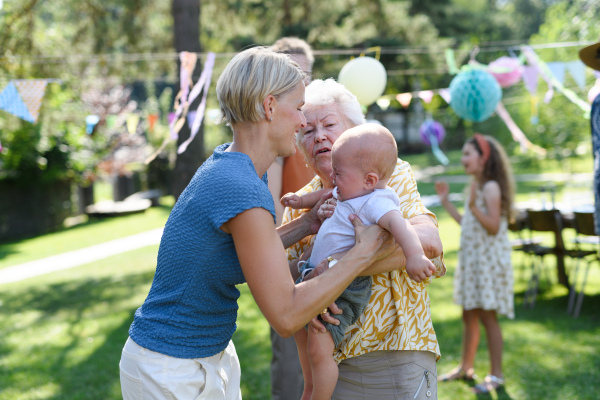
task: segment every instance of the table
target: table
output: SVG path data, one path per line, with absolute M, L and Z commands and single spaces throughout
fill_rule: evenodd
M 558 282 L 568 289 L 570 289 L 569 281 L 565 266 L 565 256 L 570 252 L 566 249 L 562 235 L 562 230 L 565 228 L 574 228 L 574 216 L 572 210 L 568 210 L 562 211 L 558 210 L 561 218 L 558 229 L 552 231 L 554 234 L 554 244 L 553 253 L 556 257 L 556 261 Z M 523 227 L 529 229 L 528 210 L 518 210 L 516 217 L 516 226 Z M 530 210 L 533 211 L 542 211 L 540 210 Z

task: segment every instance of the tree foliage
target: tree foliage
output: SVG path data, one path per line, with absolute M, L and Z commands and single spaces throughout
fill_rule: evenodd
M 599 38 L 598 9 L 593 0 L 304 0 L 194 0 L 166 2 L 155 0 L 57 0 L 53 1 L 25 0 L 21 2 L 5 1 L 0 12 L 0 47 L 5 55 L 0 57 L 0 91 L 10 79 L 53 78 L 61 81 L 49 85 L 38 124 L 32 125 L 0 111 L 0 141 L 4 147 L 0 155 L 0 177 L 39 177 L 81 176 L 107 157 L 114 135 L 103 118 L 93 135 L 85 134 L 84 117 L 94 111 L 84 97 L 95 82 L 110 83 L 112 88 L 129 86 L 134 82 L 177 83 L 177 60 L 172 54 L 182 49 L 175 42 L 177 30 L 183 26 L 174 22 L 171 7 L 178 3 L 190 9 L 202 5 L 198 23 L 179 35 L 199 36 L 199 47 L 190 50 L 232 53 L 256 44 L 269 45 L 282 36 L 296 35 L 307 40 L 319 54 L 313 71 L 316 78 L 336 77 L 343 64 L 349 60 L 350 54 L 327 54 L 330 49 L 354 49 L 354 54 L 373 46 L 383 46 L 381 61 L 388 71 L 387 93 L 447 87 L 452 77 L 443 73 L 402 73 L 407 70 L 426 71 L 445 69 L 444 48 L 456 48 L 459 63 L 467 62 L 473 47 L 491 41 L 500 43 L 498 53 L 477 54 L 477 60 L 485 64 L 506 53 L 501 44 L 531 42 L 593 41 Z M 531 125 L 528 95 L 521 87 L 505 90 L 505 98 L 518 99 L 506 104 L 517 123 L 538 144 L 559 149 L 574 148 L 577 141 L 585 138 L 586 123 L 572 104 L 557 93 L 549 105 L 540 105 L 539 125 Z M 475 129 L 495 132 L 513 146 L 507 128 L 495 117 L 483 124 L 471 124 L 461 120 L 437 97 L 425 109 L 444 123 L 448 129 L 447 143 Z M 158 99 L 167 104 L 173 95 L 158 92 L 137 103 L 136 112 L 143 116 L 157 109 Z M 161 107 L 161 116 L 156 131 L 144 133 L 150 144 L 156 148 L 166 135 L 167 117 L 165 107 Z M 539 52 L 546 61 L 576 59 L 576 47 Z M 221 55 L 216 62 L 213 84 L 229 58 Z M 210 126 L 209 133 L 223 136 L 224 129 Z M 214 89 L 209 98 L 209 106 L 216 106 Z M 175 145 L 167 149 L 173 157 Z M 401 108 L 394 100 L 391 107 Z

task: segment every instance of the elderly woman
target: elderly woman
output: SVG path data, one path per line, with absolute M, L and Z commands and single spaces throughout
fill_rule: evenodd
M 429 299 L 426 289 L 432 278 L 420 283 L 411 280 L 404 270 L 405 262 L 401 249 L 397 249 L 393 255 L 375 264 L 361 275 L 373 275 L 371 296 L 366 310 L 356 323 L 347 330 L 344 339 L 334 352 L 334 358 L 339 364 L 339 379 L 332 399 L 416 399 L 437 398 L 437 384 L 436 361 L 441 356 L 429 313 Z M 308 164 L 318 176 L 296 194 L 304 194 L 324 188 L 333 188 L 331 177 L 332 170 L 331 149 L 334 143 L 345 130 L 365 122 L 360 106 L 355 96 L 333 79 L 313 81 L 306 89 L 306 102 L 302 109 L 308 122 L 297 137 L 297 142 Z M 434 263 L 437 277 L 445 275 L 445 267 L 441 256 L 442 248 L 435 217 L 421 202 L 410 166 L 399 159 L 395 171 L 387 184 L 399 194 L 401 211 L 417 231 L 425 253 Z M 292 275 L 297 276 L 296 262 L 313 242 L 314 236 L 304 239 L 287 250 Z M 290 222 L 302 217 L 308 210 L 285 209 L 283 222 Z M 311 322 L 312 327 L 325 332 L 325 328 L 316 319 Z M 333 316 L 326 314 L 321 317 L 328 322 L 335 323 Z M 334 313 L 338 311 L 333 303 L 329 309 Z M 332 269 L 342 268 L 335 265 Z
M 174 206 L 165 227 L 159 250 L 156 273 L 149 293 L 143 305 L 136 311 L 120 363 L 123 399 L 205 398 L 210 399 L 240 399 L 240 369 L 232 338 L 236 325 L 239 292 L 235 286 L 246 282 L 263 314 L 274 329 L 283 336 L 290 336 L 335 299 L 354 278 L 373 263 L 389 253 L 389 236 L 378 228 L 365 227 L 357 220 L 353 222 L 357 230 L 357 245 L 340 262 L 343 268 L 325 273 L 313 281 L 295 286 L 289 274 L 284 249 L 317 230 L 320 224 L 315 210 L 276 230 L 274 204 L 267 185 L 266 172 L 276 157 L 292 155 L 295 150 L 294 135 L 307 124 L 301 109 L 304 103 L 304 74 L 288 56 L 263 48 L 252 48 L 234 56 L 217 82 L 217 93 L 222 112 L 233 131 L 233 142 L 219 146 L 199 169 Z

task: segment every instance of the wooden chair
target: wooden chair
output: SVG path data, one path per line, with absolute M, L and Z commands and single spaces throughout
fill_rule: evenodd
M 555 246 L 547 246 L 540 244 L 531 244 L 529 251 L 533 258 L 530 280 L 524 298 L 524 306 L 534 308 L 539 286 L 540 275 L 544 272 L 544 257 L 548 255 L 553 255 L 564 254 L 565 250 L 561 234 L 563 227 L 562 216 L 558 210 L 554 209 L 552 210 L 527 210 L 527 226 L 531 234 L 534 232 L 554 232 L 556 239 Z
M 600 262 L 600 237 L 595 233 L 594 213 L 588 212 L 574 212 L 574 225 L 577 235 L 573 241 L 576 246 L 576 254 L 571 255 L 578 260 L 571 276 L 571 284 L 569 294 L 569 299 L 567 311 L 569 314 L 573 313 L 574 319 L 578 317 L 580 312 L 584 295 L 584 291 L 590 266 L 592 262 Z M 585 261 L 586 265 L 585 272 L 581 283 L 578 288 L 577 282 L 579 269 L 581 261 Z M 595 248 L 589 249 L 590 245 Z M 585 249 L 581 246 L 588 247 Z M 575 298 L 577 301 L 575 305 Z
M 511 246 L 513 251 L 519 252 L 524 255 L 521 270 L 521 276 L 524 277 L 527 267 L 531 258 L 534 254 L 534 247 L 541 244 L 544 240 L 540 237 L 533 237 L 530 232 L 527 236 L 524 232 L 528 231 L 527 215 L 527 211 L 519 211 L 515 217 L 514 220 L 509 222 L 508 229 L 516 234 L 517 238 L 510 241 Z

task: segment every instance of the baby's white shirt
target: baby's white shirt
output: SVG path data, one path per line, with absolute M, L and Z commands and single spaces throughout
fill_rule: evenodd
M 311 256 L 311 262 L 314 266 L 330 255 L 340 252 L 348 250 L 354 246 L 355 242 L 355 231 L 351 221 L 347 218 L 352 214 L 357 214 L 365 226 L 378 223 L 379 219 L 390 211 L 399 209 L 400 202 L 397 194 L 390 186 L 383 189 L 375 189 L 372 193 L 345 201 L 338 200 L 335 210 L 332 216 L 324 221 L 316 237 Z M 337 200 L 337 186 L 333 191 L 333 195 Z

